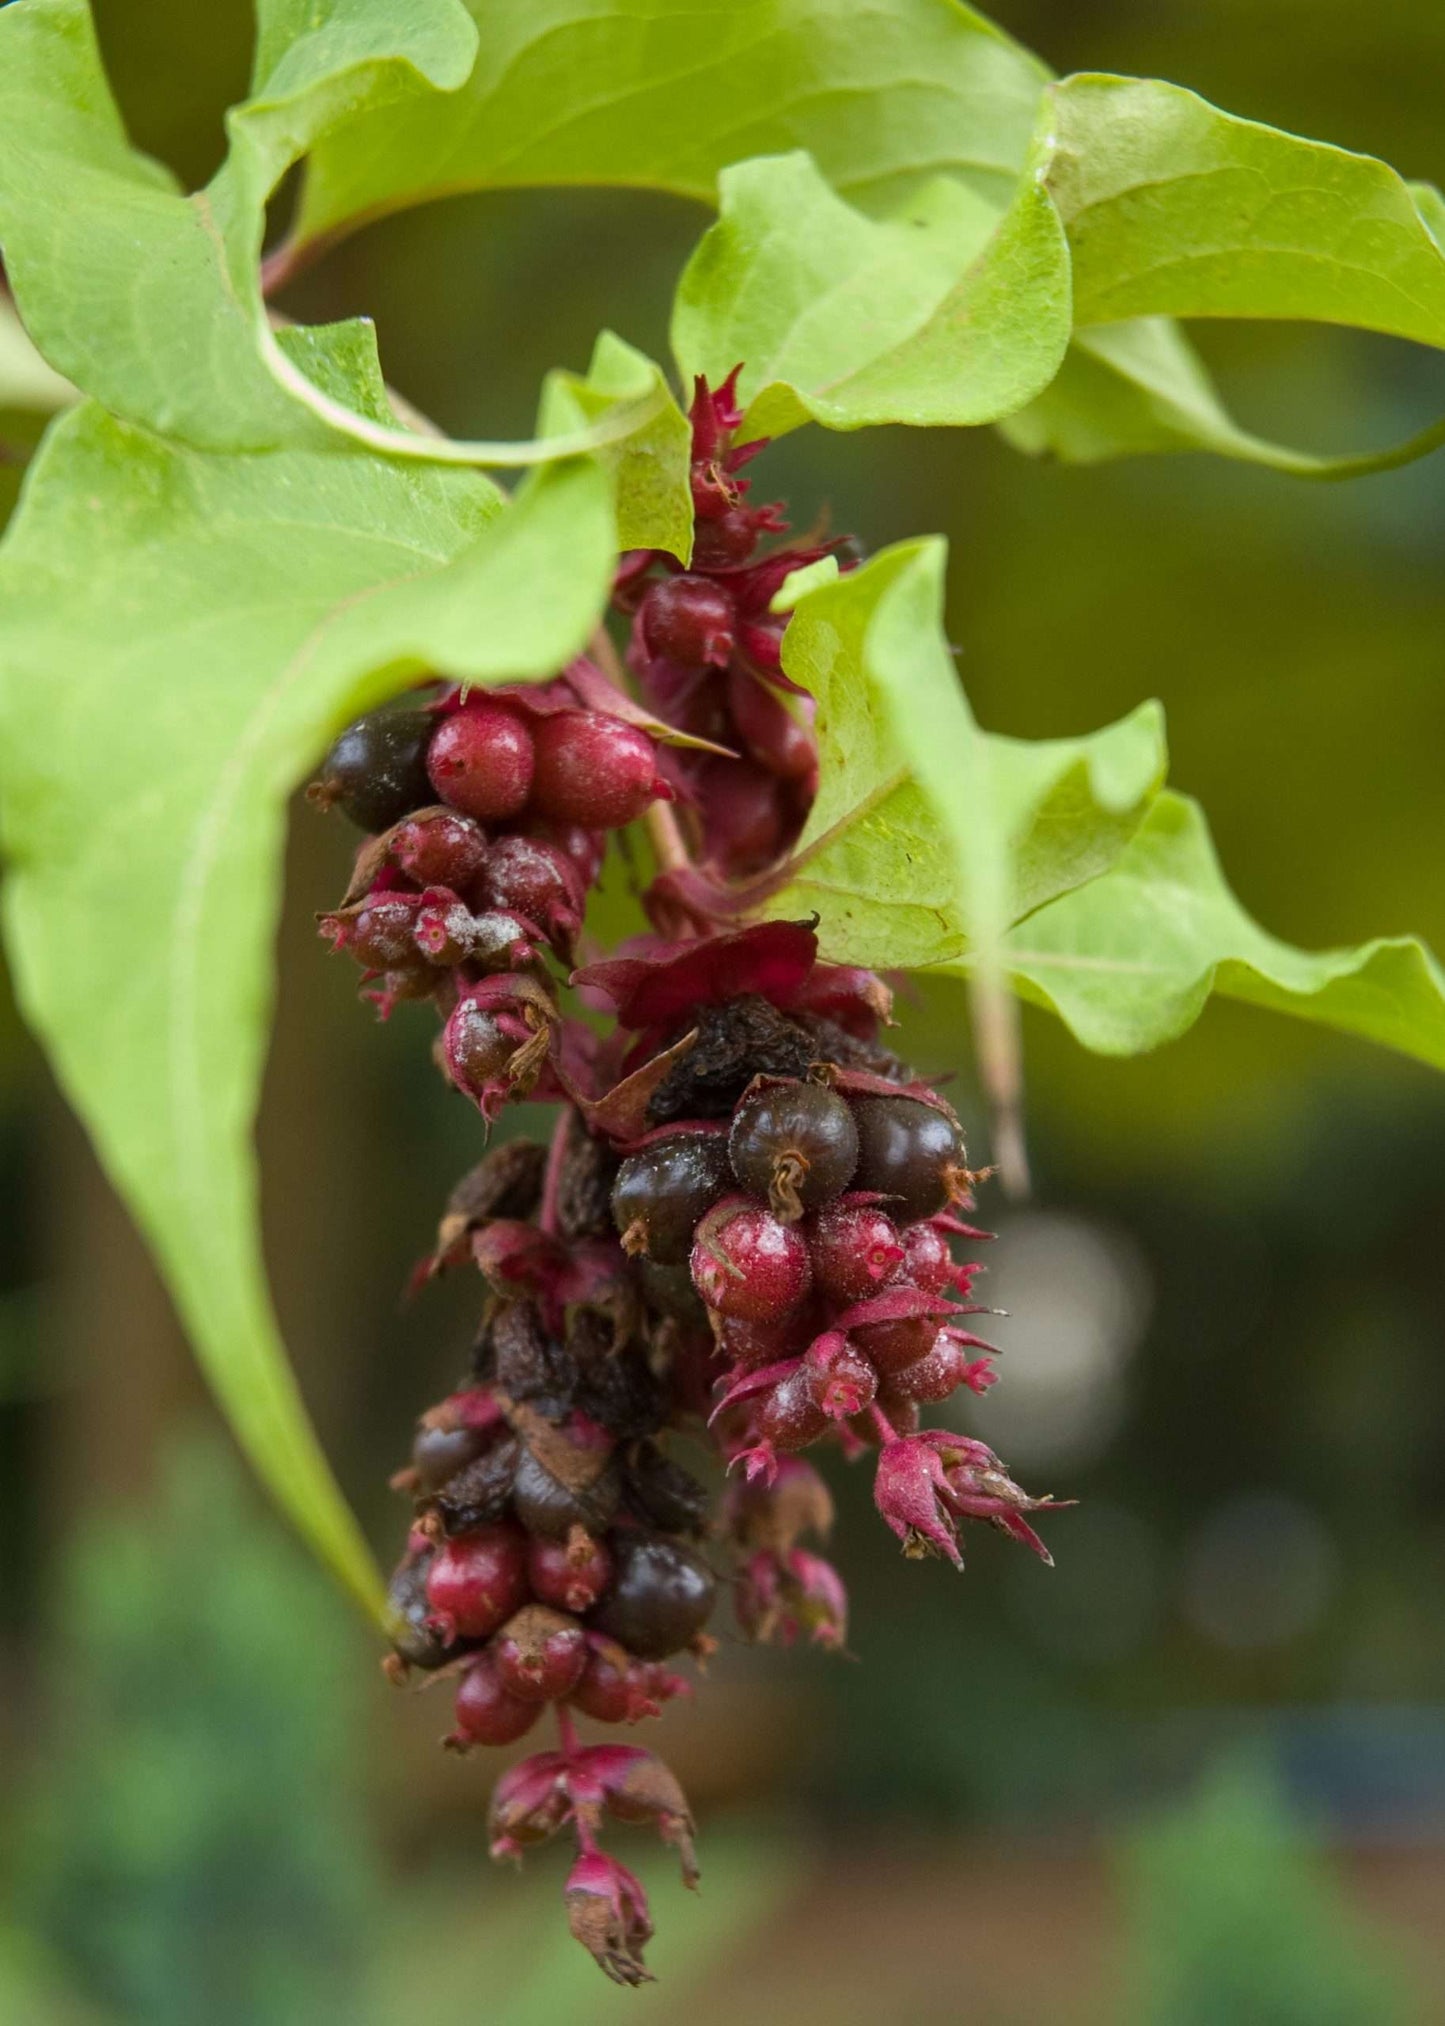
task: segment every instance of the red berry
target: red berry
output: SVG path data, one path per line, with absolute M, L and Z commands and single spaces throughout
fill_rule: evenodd
M 664 1536 L 630 1532 L 618 1534 L 613 1543 L 615 1569 L 614 1582 L 592 1614 L 595 1627 L 643 1660 L 660 1660 L 684 1648 L 705 1625 L 714 1604 L 716 1581 L 710 1569 L 694 1551 Z
M 859 1098 L 853 1106 L 859 1137 L 859 1157 L 854 1187 L 886 1197 L 889 1210 L 899 1223 L 909 1223 L 936 1215 L 946 1207 L 965 1168 L 964 1142 L 958 1128 L 946 1114 L 918 1100 L 902 1096 Z
M 728 709 L 737 734 L 754 760 L 771 774 L 786 780 L 809 781 L 815 776 L 819 760 L 816 742 L 803 716 L 811 699 L 784 697 L 740 663 L 728 671 L 727 686 Z
M 734 601 L 725 588 L 705 577 L 685 574 L 662 579 L 650 588 L 640 608 L 643 635 L 648 651 L 691 667 L 725 667 L 733 650 L 735 627 Z
M 476 885 L 477 896 L 486 907 L 520 915 L 536 925 L 548 938 L 566 942 L 577 933 L 585 906 L 585 892 L 575 864 L 558 847 L 519 835 L 507 835 L 494 842 Z
M 886 1383 L 889 1400 L 905 1400 L 923 1403 L 935 1403 L 949 1398 L 964 1381 L 964 1375 L 970 1361 L 966 1349 L 940 1329 L 931 1348 L 918 1360 L 893 1374 Z
M 751 760 L 706 756 L 690 768 L 689 776 L 700 814 L 706 856 L 735 877 L 761 871 L 779 857 L 798 827 L 778 779 Z
M 658 774 L 655 743 L 646 733 L 620 719 L 592 711 L 562 711 L 538 721 L 534 791 L 537 808 L 547 818 L 600 830 L 620 827 L 638 818 L 665 787 Z
M 504 1686 L 498 1665 L 490 1652 L 481 1653 L 462 1675 L 454 1704 L 457 1729 L 445 1742 L 462 1751 L 473 1745 L 501 1746 L 516 1741 L 532 1727 L 540 1713 L 540 1702 L 517 1697 Z
M 696 519 L 692 562 L 698 569 L 719 569 L 746 561 L 756 545 L 757 533 L 752 514 L 744 507 L 734 506 L 713 517 Z
M 485 823 L 519 814 L 526 802 L 533 783 L 534 755 L 532 736 L 525 721 L 514 709 L 476 698 L 438 722 L 427 751 L 427 768 L 432 785 L 440 799 Z
M 921 1222 L 908 1227 L 902 1235 L 904 1254 L 903 1276 L 927 1293 L 941 1294 L 953 1283 L 955 1270 L 954 1261 L 946 1236 L 929 1223 Z
M 572 863 L 584 891 L 595 883 L 601 870 L 606 850 L 606 832 L 584 828 L 581 824 L 552 821 L 543 817 L 529 817 L 522 826 L 521 834 L 553 847 Z
M 742 1187 L 767 1199 L 776 1215 L 788 1223 L 841 1194 L 851 1181 L 858 1156 L 858 1132 L 847 1101 L 818 1083 L 780 1083 L 761 1088 L 744 1097 L 733 1115 L 728 1144 L 732 1169 Z
M 525 1605 L 498 1633 L 490 1649 L 495 1659 L 498 1677 L 505 1690 L 527 1702 L 561 1700 L 575 1687 L 588 1657 L 585 1633 L 575 1619 L 541 1604 Z
M 807 1447 L 829 1427 L 829 1415 L 813 1396 L 811 1374 L 805 1364 L 777 1384 L 762 1400 L 755 1418 L 755 1434 L 781 1451 L 792 1452 Z
M 878 1375 L 872 1363 L 844 1336 L 837 1332 L 828 1332 L 814 1342 L 806 1359 L 807 1388 L 812 1399 L 831 1419 L 845 1419 L 857 1414 L 870 1405 L 878 1390 Z
M 923 1315 L 906 1317 L 859 1326 L 853 1332 L 854 1340 L 876 1367 L 880 1374 L 895 1374 L 916 1363 L 931 1350 L 940 1328 L 939 1317 Z
M 765 1209 L 742 1198 L 728 1198 L 704 1218 L 691 1253 L 691 1273 L 696 1290 L 708 1307 L 723 1316 L 757 1322 L 780 1319 L 798 1307 L 809 1291 L 812 1277 L 807 1247 L 799 1232 Z
M 892 1220 L 875 1205 L 832 1204 L 817 1214 L 807 1231 L 816 1287 L 831 1302 L 840 1306 L 863 1300 L 878 1292 L 897 1271 L 906 1257 L 904 1243 Z
M 596 1631 L 586 1634 L 587 1657 L 582 1674 L 568 1699 L 572 1705 L 597 1721 L 607 1723 L 634 1722 L 657 1711 L 657 1702 L 648 1694 L 645 1671 L 617 1642 Z
M 527 1601 L 526 1540 L 516 1527 L 499 1525 L 484 1527 L 445 1541 L 436 1553 L 427 1575 L 426 1588 L 431 1620 L 446 1637 L 484 1638 L 490 1635 Z
M 480 1099 L 486 1088 L 505 1076 L 519 1043 L 515 1037 L 508 1033 L 495 1014 L 466 998 L 458 1000 L 442 1031 L 441 1048 L 448 1075 L 457 1088 Z
M 534 1536 L 529 1543 L 528 1568 L 531 1587 L 537 1598 L 557 1609 L 580 1614 L 590 1609 L 609 1585 L 612 1575 L 612 1559 L 604 1543 L 576 1527 L 564 1541 Z
M 714 1332 L 718 1354 L 727 1366 L 748 1368 L 759 1367 L 799 1354 L 806 1349 L 818 1332 L 814 1325 L 810 1304 L 807 1309 L 796 1310 L 789 1316 L 772 1320 L 756 1321 L 719 1317 Z
M 487 835 L 472 818 L 444 810 L 432 810 L 408 819 L 396 828 L 390 841 L 390 855 L 398 867 L 421 887 L 443 886 L 459 894 L 465 892 L 480 872 L 487 853 Z

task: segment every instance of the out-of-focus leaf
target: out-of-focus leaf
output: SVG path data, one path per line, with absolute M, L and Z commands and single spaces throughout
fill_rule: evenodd
M 1414 937 L 1379 939 L 1354 948 L 1305 953 L 1264 932 L 1243 910 L 1225 882 L 1201 810 L 1189 799 L 1169 791 L 1157 799 L 1146 823 L 1109 873 L 1043 908 L 1013 929 L 1006 942 L 1005 961 L 1019 992 L 1056 1012 L 1084 1045 L 1103 1053 L 1131 1055 L 1175 1037 L 1197 1020 L 1211 992 L 1286 1012 L 1383 1043 L 1445 1069 L 1445 974 L 1431 952 Z
M 73 403 L 77 397 L 75 389 L 65 379 L 50 368 L 36 350 L 8 297 L 0 290 L 0 409 L 22 410 L 47 414 Z
M 620 548 L 660 548 L 686 562 L 691 552 L 693 513 L 690 486 L 691 425 L 672 396 L 661 368 L 614 334 L 604 331 L 598 338 L 586 378 L 558 370 L 547 376 L 537 434 L 582 431 L 624 405 L 634 407 L 655 398 L 655 419 L 598 455 L 613 479 Z
M 806 154 L 740 163 L 720 177 L 721 217 L 702 240 L 680 282 L 672 325 L 673 347 L 685 377 L 702 371 L 715 382 L 743 361 L 744 435 L 779 435 L 812 418 L 836 429 L 876 423 L 978 424 L 1019 408 L 1050 382 L 1063 356 L 1070 330 L 1069 258 L 1057 214 L 1035 176 L 1026 175 L 1006 213 L 959 182 L 935 178 L 886 219 L 871 220 L 835 194 Z
M 165 443 L 86 404 L 54 428 L 0 556 L 0 770 L 4 776 L 5 926 L 21 1002 L 159 1258 L 205 1366 L 252 1460 L 321 1554 L 369 1607 L 377 1606 L 377 1577 L 308 1425 L 271 1316 L 260 1252 L 251 1131 L 272 1000 L 271 946 L 278 903 L 285 800 L 339 726 L 428 667 L 482 681 L 548 675 L 580 649 L 605 603 L 616 550 L 608 478 L 590 461 L 551 466 L 508 505 L 476 474 L 413 471 L 345 452 L 213 456 Z M 326 372 L 314 336 L 306 341 L 312 370 Z

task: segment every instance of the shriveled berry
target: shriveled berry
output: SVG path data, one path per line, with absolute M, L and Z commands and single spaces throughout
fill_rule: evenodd
M 432 799 L 425 758 L 434 720 L 428 712 L 409 708 L 385 708 L 362 717 L 341 734 L 325 758 L 310 796 L 324 808 L 337 807 L 360 829 L 376 833 L 383 832 Z
M 563 1541 L 534 1535 L 529 1544 L 528 1568 L 532 1591 L 538 1599 L 562 1611 L 582 1614 L 593 1607 L 612 1579 L 612 1558 L 604 1542 L 575 1527 Z
M 945 1114 L 916 1099 L 901 1097 L 862 1097 L 852 1103 L 860 1146 L 854 1185 L 859 1191 L 875 1192 L 888 1199 L 885 1206 L 898 1223 L 909 1223 L 936 1215 L 946 1207 L 965 1168 L 965 1148 L 960 1130 Z
M 733 599 L 724 587 L 702 576 L 683 574 L 661 579 L 650 588 L 640 608 L 643 635 L 649 651 L 691 667 L 726 667 L 734 644 L 736 614 Z
M 436 1670 L 454 1656 L 454 1645 L 429 1619 L 430 1607 L 427 1596 L 427 1579 L 433 1556 L 428 1553 L 403 1562 L 392 1577 L 388 1590 L 389 1630 L 395 1652 L 406 1664 L 424 1671 Z
M 841 1305 L 860 1301 L 877 1292 L 898 1271 L 906 1256 L 901 1234 L 886 1213 L 874 1205 L 833 1204 L 820 1211 L 806 1230 L 817 1289 L 830 1301 Z
M 515 1527 L 497 1524 L 448 1539 L 437 1551 L 425 1580 L 431 1621 L 447 1637 L 483 1638 L 489 1636 L 519 1608 L 527 1599 L 526 1540 Z
M 506 1688 L 495 1658 L 490 1651 L 481 1653 L 462 1675 L 454 1704 L 457 1729 L 445 1742 L 454 1749 L 465 1750 L 473 1745 L 500 1746 L 519 1740 L 532 1726 L 540 1714 L 541 1702 L 518 1697 Z
M 613 1542 L 615 1569 L 613 1585 L 592 1614 L 595 1627 L 644 1660 L 660 1660 L 683 1649 L 705 1625 L 713 1607 L 717 1582 L 707 1565 L 693 1550 L 665 1537 L 637 1532 L 616 1535 Z
M 437 722 L 427 753 L 427 771 L 438 798 L 482 822 L 495 822 L 518 814 L 526 804 L 533 782 L 535 760 L 532 736 L 522 715 L 506 706 L 474 698 L 461 709 Z
M 551 820 L 578 824 L 593 829 L 613 829 L 636 820 L 666 787 L 658 775 L 655 743 L 646 733 L 620 719 L 592 711 L 563 711 L 539 720 L 535 737 L 536 763 L 533 790 L 538 812 Z
M 591 1534 L 605 1531 L 617 1508 L 621 1486 L 619 1469 L 611 1458 L 600 1458 L 596 1469 L 581 1461 L 566 1483 L 529 1449 L 523 1448 L 513 1485 L 513 1497 L 516 1514 L 528 1531 L 555 1540 L 565 1540 L 575 1526 Z
M 699 1228 L 690 1259 L 693 1284 L 708 1307 L 721 1315 L 750 1322 L 784 1317 L 799 1306 L 809 1291 L 812 1278 L 807 1246 L 798 1231 L 768 1210 L 741 1198 L 727 1198 L 708 1213 Z
M 793 1452 L 806 1447 L 819 1437 L 829 1425 L 829 1415 L 814 1397 L 810 1372 L 805 1363 L 776 1385 L 761 1400 L 755 1418 L 755 1434 L 781 1451 Z
M 498 1632 L 491 1646 L 501 1685 L 513 1695 L 530 1702 L 557 1700 L 567 1695 L 576 1685 L 588 1657 L 584 1631 L 574 1618 L 540 1603 L 525 1606 Z
M 476 892 L 487 907 L 521 915 L 550 937 L 565 942 L 577 933 L 585 903 L 585 893 L 575 865 L 556 847 L 521 835 L 509 835 L 495 841 L 478 880 Z
M 953 1282 L 956 1270 L 947 1237 L 930 1223 L 920 1222 L 908 1227 L 902 1235 L 904 1254 L 903 1277 L 927 1293 L 943 1293 Z
M 696 1225 L 728 1187 L 730 1178 L 726 1136 L 716 1132 L 681 1132 L 656 1140 L 628 1157 L 621 1164 L 611 1193 L 612 1213 L 626 1251 L 666 1265 L 683 1263 L 691 1251 Z
M 734 1174 L 745 1189 L 768 1200 L 775 1214 L 788 1223 L 834 1199 L 848 1187 L 858 1160 L 858 1132 L 848 1102 L 822 1085 L 801 1082 L 768 1085 L 745 1096 L 735 1112 L 729 1134 L 729 1154 Z

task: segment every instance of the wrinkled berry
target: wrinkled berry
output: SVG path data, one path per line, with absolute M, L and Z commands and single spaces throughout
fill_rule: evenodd
M 646 733 L 620 719 L 590 711 L 562 711 L 538 721 L 533 799 L 540 813 L 551 820 L 578 824 L 591 829 L 612 829 L 637 820 L 662 790 L 654 742 Z
M 375 833 L 383 832 L 432 799 L 426 766 L 426 752 L 434 721 L 427 711 L 394 707 L 378 710 L 358 720 L 340 735 L 325 759 L 310 794 L 323 808 L 338 807 L 358 828 Z
M 696 1225 L 729 1185 L 728 1143 L 721 1133 L 685 1132 L 655 1141 L 623 1160 L 611 1193 L 612 1214 L 626 1250 L 662 1264 L 678 1264 L 689 1258 Z
M 712 1573 L 696 1552 L 663 1536 L 629 1533 L 616 1535 L 612 1544 L 615 1564 L 614 1583 L 592 1614 L 595 1627 L 644 1660 L 660 1660 L 683 1649 L 705 1625 L 714 1604 L 716 1584 Z
M 513 1484 L 513 1497 L 516 1514 L 528 1531 L 555 1540 L 565 1540 L 575 1526 L 589 1533 L 603 1533 L 615 1514 L 620 1494 L 620 1473 L 611 1458 L 603 1462 L 600 1469 L 588 1472 L 585 1464 L 578 1468 L 573 1482 L 565 1483 L 524 1447 Z
M 533 784 L 534 756 L 532 735 L 520 713 L 501 705 L 474 698 L 459 710 L 437 722 L 427 753 L 427 771 L 438 798 L 482 822 L 493 822 L 518 814 L 526 803 Z
M 806 1243 L 794 1227 L 779 1220 L 772 1212 L 740 1198 L 730 1198 L 714 1208 L 700 1225 L 690 1258 L 693 1283 L 706 1305 L 721 1315 L 754 1322 L 781 1318 L 799 1306 L 811 1286 L 811 1270 Z
M 940 1213 L 948 1204 L 965 1165 L 964 1142 L 956 1125 L 943 1113 L 915 1099 L 900 1097 L 863 1097 L 852 1104 L 860 1143 L 854 1188 L 885 1196 L 887 1209 L 899 1223 L 910 1223 Z
M 734 1115 L 728 1141 L 732 1169 L 742 1187 L 768 1200 L 775 1214 L 789 1223 L 841 1194 L 851 1182 L 858 1158 L 858 1133 L 849 1104 L 837 1094 L 815 1083 L 769 1085 L 743 1098 Z

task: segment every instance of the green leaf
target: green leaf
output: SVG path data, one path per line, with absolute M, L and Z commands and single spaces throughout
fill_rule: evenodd
M 685 378 L 702 371 L 715 383 L 742 360 L 746 435 L 780 435 L 810 419 L 845 430 L 873 423 L 977 424 L 1017 409 L 1048 384 L 1062 359 L 1070 331 L 1069 258 L 1057 215 L 1035 175 L 1026 175 L 1003 217 L 987 199 L 952 179 L 933 179 L 887 219 L 872 221 L 835 194 L 805 153 L 740 163 L 720 176 L 720 219 L 702 239 L 680 282 L 672 324 L 673 347 Z
M 1445 1069 L 1445 972 L 1416 938 L 1379 939 L 1358 947 L 1314 953 L 1300 951 L 1267 934 L 1245 913 L 1225 883 L 1201 810 L 1190 799 L 1167 791 L 1157 799 L 1145 825 L 1108 873 L 1043 908 L 1012 931 L 1006 945 L 1006 965 L 1019 992 L 1056 1012 L 1085 1046 L 1110 1055 L 1138 1053 L 1181 1034 L 1199 1017 L 1211 991 L 1358 1034 Z
M 157 1254 L 209 1375 L 253 1461 L 320 1553 L 372 1609 L 380 1594 L 372 1565 L 311 1433 L 276 1334 L 260 1254 L 251 1130 L 273 994 L 271 961 L 287 798 L 341 724 L 430 667 L 479 681 L 547 675 L 579 650 L 604 606 L 616 552 L 608 478 L 593 462 L 560 463 L 530 481 L 512 506 L 480 475 L 406 469 L 343 451 L 216 457 L 165 442 L 86 405 L 54 426 L 0 557 L 0 773 L 4 777 L 5 925 L 22 1004 Z M 367 336 L 350 326 L 332 344 L 365 355 Z
M 8 297 L 0 291 L 0 408 L 47 414 L 73 403 L 77 397 L 75 388 L 47 365 L 35 348 Z
M 620 548 L 658 548 L 687 562 L 692 552 L 693 510 L 690 484 L 691 425 L 672 396 L 661 368 L 609 331 L 598 337 L 586 379 L 560 370 L 550 374 L 544 386 L 538 437 L 589 428 L 623 405 L 635 409 L 650 400 L 656 403 L 654 419 L 599 456 L 613 478 Z
M 447 99 L 396 105 L 349 123 L 315 149 L 307 173 L 298 233 L 302 245 L 340 233 L 365 218 L 461 190 L 580 183 L 662 188 L 711 203 L 722 168 L 748 156 L 807 149 L 833 187 L 867 206 L 891 206 L 920 182 L 945 171 L 1005 207 L 1030 142 L 1045 67 L 959 0 L 741 0 L 468 0 L 481 35 L 477 63 L 462 89 Z
M 973 719 L 941 627 L 945 545 L 932 540 L 901 544 L 800 598 L 784 638 L 784 668 L 815 695 L 822 766 L 819 795 L 795 853 L 793 878 L 767 905 L 772 915 L 818 912 L 822 942 L 831 959 L 883 968 L 917 968 L 947 961 L 1112 863 L 1142 820 L 1165 771 L 1162 718 L 1152 703 L 1089 738 L 1025 742 L 982 733 Z

